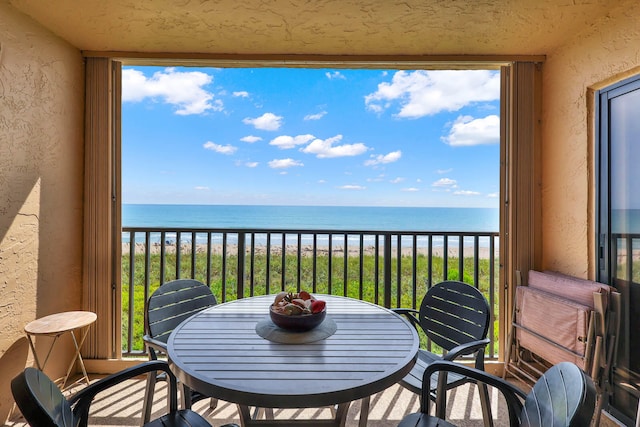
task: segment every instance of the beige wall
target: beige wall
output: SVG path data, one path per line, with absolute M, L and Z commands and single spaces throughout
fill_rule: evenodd
M 16 372 L 33 361 L 22 332 L 27 322 L 50 313 L 81 308 L 82 250 L 83 114 L 83 65 L 80 52 L 0 1 L 0 419 L 4 421 L 11 401 L 8 382 Z M 547 54 L 543 75 L 543 146 L 542 155 L 543 267 L 582 277 L 593 277 L 593 187 L 589 88 L 596 88 L 640 71 L 640 3 L 623 10 L 612 9 L 607 16 L 596 22 L 588 23 L 586 29 L 563 47 Z M 70 357 L 71 343 L 66 340 L 55 348 L 66 352 L 53 354 L 48 373 L 60 376 L 66 368 L 64 361 Z
M 542 165 L 543 255 L 544 268 L 586 278 L 593 278 L 595 274 L 594 248 L 594 195 L 593 156 L 593 123 L 590 117 L 592 110 L 591 89 L 597 89 L 635 73 L 640 73 L 640 2 L 623 9 L 612 9 L 608 15 L 590 25 L 585 32 L 579 34 L 562 48 L 548 54 L 543 73 L 543 132 Z
M 83 149 L 83 117 L 84 71 L 82 58 L 79 51 L 51 34 L 4 3 L 0 1 L 0 421 L 4 421 L 12 404 L 9 381 L 15 374 L 33 361 L 23 331 L 24 325 L 33 319 L 56 312 L 81 309 Z M 57 343 L 46 370 L 52 376 L 61 377 L 66 370 L 72 344 L 69 338 Z M 36 345 L 44 351 L 47 343 L 42 339 Z

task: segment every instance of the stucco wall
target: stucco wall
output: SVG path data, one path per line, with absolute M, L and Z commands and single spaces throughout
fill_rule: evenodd
M 4 421 L 12 404 L 9 381 L 19 371 L 33 362 L 23 330 L 25 324 L 34 319 L 56 312 L 81 309 L 83 147 L 84 68 L 80 52 L 19 13 L 4 2 L 0 2 L 0 420 Z M 57 343 L 45 370 L 55 378 L 63 375 L 70 360 L 72 344 L 68 337 Z M 36 344 L 43 352 L 48 344 L 43 338 Z
M 542 194 L 543 226 L 543 263 L 545 268 L 585 278 L 593 278 L 595 274 L 594 245 L 594 202 L 593 150 L 592 89 L 598 89 L 640 71 L 640 2 L 625 7 L 611 10 L 609 14 L 595 22 L 560 49 L 548 54 L 543 73 Z

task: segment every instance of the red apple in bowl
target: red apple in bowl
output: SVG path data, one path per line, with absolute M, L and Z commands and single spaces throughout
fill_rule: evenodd
M 298 293 L 281 292 L 275 296 L 274 302 L 270 307 L 270 315 L 271 319 L 276 326 L 289 331 L 302 332 L 310 330 L 316 327 L 322 323 L 326 316 L 326 303 L 322 300 L 318 300 L 306 291 L 302 291 Z

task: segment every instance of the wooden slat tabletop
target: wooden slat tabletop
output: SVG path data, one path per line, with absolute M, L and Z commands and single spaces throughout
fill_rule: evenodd
M 188 319 L 173 331 L 168 341 L 168 351 L 170 363 L 178 378 L 194 389 L 220 399 L 244 405 L 275 408 L 319 407 L 353 401 L 377 393 L 396 383 L 408 373 L 415 362 L 419 344 L 417 333 L 404 319 L 387 309 L 354 299 L 325 295 L 314 295 L 327 302 L 327 317 L 335 321 L 338 330 L 331 336 L 319 341 L 303 344 L 285 344 L 272 342 L 262 338 L 255 331 L 256 324 L 269 316 L 269 307 L 275 296 L 268 295 L 243 299 L 214 306 Z
M 96 321 L 97 317 L 96 313 L 85 311 L 68 311 L 70 312 L 55 313 L 32 321 L 26 325 L 24 329 L 27 334 L 34 335 L 59 335 L 65 332 L 81 328 L 89 325 Z

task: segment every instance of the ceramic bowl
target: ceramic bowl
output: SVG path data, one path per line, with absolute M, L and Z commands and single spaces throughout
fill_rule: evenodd
M 301 332 L 312 330 L 323 322 L 326 316 L 326 308 L 322 311 L 318 313 L 295 315 L 288 315 L 277 313 L 270 308 L 270 317 L 273 323 L 277 326 L 288 331 Z

